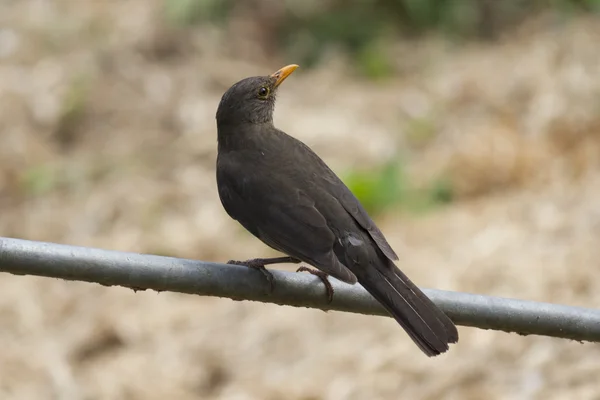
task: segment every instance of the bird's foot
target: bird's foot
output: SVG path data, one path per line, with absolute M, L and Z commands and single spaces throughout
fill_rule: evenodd
M 226 264 L 244 266 L 260 271 L 266 278 L 269 283 L 270 292 L 272 293 L 275 285 L 274 278 L 271 272 L 268 271 L 265 266 L 269 264 L 269 259 L 263 259 L 257 258 L 243 261 L 229 260 Z
M 328 278 L 329 275 L 321 271 L 302 266 L 304 267 L 298 268 L 296 272 L 307 272 L 320 278 L 324 285 L 325 285 L 328 303 L 331 303 L 333 299 L 334 290 Z

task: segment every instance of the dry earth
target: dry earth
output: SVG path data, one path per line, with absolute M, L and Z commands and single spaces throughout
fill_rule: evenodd
M 492 45 L 450 46 L 434 38 L 392 47 L 401 75 L 378 85 L 355 78 L 339 56 L 332 55 L 318 70 L 294 74 L 282 90 L 276 116 L 278 126 L 312 145 L 338 171 L 374 163 L 409 148 L 411 174 L 417 182 L 445 171 L 452 176 L 460 201 L 425 217 L 393 212 L 378 221 L 401 257 L 400 265 L 422 286 L 595 307 L 600 307 L 598 271 L 600 228 L 600 62 L 598 21 L 581 19 L 568 24 L 542 19 Z M 179 32 L 160 23 L 159 1 L 29 1 L 0 2 L 0 235 L 220 261 L 266 254 L 266 249 L 225 217 L 217 197 L 214 180 L 215 135 L 214 114 L 220 95 L 232 82 L 247 75 L 265 73 L 293 60 L 273 60 L 249 51 L 234 59 L 231 35 L 206 26 Z M 426 359 L 391 319 L 163 293 L 141 292 L 39 278 L 0 275 L 0 399 L 301 399 L 600 399 L 600 346 L 569 341 L 460 328 L 461 342 L 442 358 Z M 409 135 L 416 120 L 431 124 L 435 135 L 416 147 Z

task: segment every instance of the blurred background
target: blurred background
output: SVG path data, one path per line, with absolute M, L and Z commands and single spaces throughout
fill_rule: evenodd
M 368 207 L 401 259 L 399 264 L 420 286 L 600 308 L 600 282 L 597 278 L 600 249 L 600 2 L 593 0 L 456 0 L 291 1 L 255 0 L 6 0 L 0 3 L 0 236 L 220 261 L 275 254 L 232 222 L 219 205 L 215 182 L 216 130 L 214 116 L 220 96 L 233 83 L 250 75 L 266 75 L 291 62 L 302 66 L 281 88 L 275 117 L 277 126 L 312 146 L 332 167 Z M 142 292 L 41 278 L 1 275 L 0 280 L 0 399 L 212 399 L 259 400 L 416 399 L 600 399 L 600 347 L 570 341 L 460 328 L 461 341 L 444 356 L 428 360 L 391 319 L 166 293 Z

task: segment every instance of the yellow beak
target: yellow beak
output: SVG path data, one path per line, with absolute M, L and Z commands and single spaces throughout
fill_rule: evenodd
M 271 75 L 270 77 L 276 79 L 274 86 L 276 88 L 293 72 L 299 67 L 299 66 L 295 64 L 291 64 L 282 68 L 276 72 Z

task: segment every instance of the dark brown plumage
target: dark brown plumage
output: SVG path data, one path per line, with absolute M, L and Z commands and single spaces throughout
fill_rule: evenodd
M 335 174 L 308 146 L 274 127 L 273 114 L 277 86 L 298 67 L 292 64 L 269 76 L 247 78 L 233 85 L 223 96 L 216 114 L 218 133 L 217 182 L 220 199 L 227 213 L 255 236 L 271 247 L 290 256 L 277 261 L 305 262 L 342 281 L 351 284 L 358 282 L 385 307 L 425 354 L 432 357 L 448 350 L 448 344 L 458 342 L 458 332 L 452 321 L 395 266 L 396 254 L 358 200 Z M 254 267 L 264 267 L 265 260 L 244 263 Z

